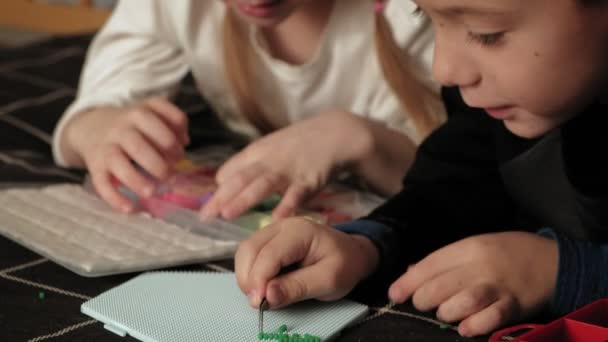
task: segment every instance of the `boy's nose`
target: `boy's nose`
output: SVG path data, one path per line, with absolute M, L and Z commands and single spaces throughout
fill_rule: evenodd
M 444 86 L 448 86 L 468 87 L 473 86 L 479 83 L 481 79 L 476 63 L 467 54 L 465 50 L 468 47 L 463 43 L 461 44 L 445 39 L 436 38 L 435 42 L 433 66 L 432 70 L 434 79 Z

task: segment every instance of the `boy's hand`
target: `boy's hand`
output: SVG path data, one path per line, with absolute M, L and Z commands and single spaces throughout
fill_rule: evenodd
M 202 210 L 201 217 L 207 218 L 220 216 L 227 219 L 236 218 L 260 202 L 273 193 L 282 194 L 282 199 L 273 212 L 273 218 L 278 219 L 293 215 L 299 206 L 326 185 L 334 172 L 348 166 L 366 151 L 370 140 L 363 120 L 351 113 L 341 112 L 328 112 L 291 125 L 266 136 L 256 141 L 226 162 L 219 170 L 216 179 L 219 186 L 217 192 Z
M 313 298 L 321 300 L 336 300 L 348 294 L 357 283 L 373 272 L 378 262 L 378 251 L 371 241 L 361 235 L 349 235 L 327 226 L 321 225 L 300 217 L 293 217 L 274 223 L 259 231 L 239 246 L 235 259 L 235 268 L 238 284 L 242 291 L 247 294 L 253 307 L 258 307 L 262 298 L 266 298 L 272 308 L 281 307 L 295 302 Z M 300 267 L 289 273 L 279 275 L 281 269 L 296 263 Z
M 125 211 L 132 210 L 130 201 L 119 193 L 113 179 L 118 181 L 142 197 L 148 197 L 153 194 L 155 183 L 137 169 L 133 162 L 137 163 L 141 168 L 159 180 L 166 180 L 170 175 L 174 164 L 184 157 L 184 146 L 189 142 L 187 115 L 164 98 L 151 98 L 136 106 L 128 108 L 98 108 L 75 118 L 69 125 L 68 139 L 72 148 L 80 157 L 89 171 L 94 185 L 100 196 L 115 208 Z
M 449 245 L 436 251 L 412 267 L 390 287 L 389 296 L 395 302 L 400 303 L 411 297 L 416 308 L 423 311 L 438 308 L 437 316 L 441 321 L 452 322 L 462 321 L 459 325 L 459 333 L 464 336 L 472 336 L 486 334 L 516 318 L 518 319 L 529 316 L 539 311 L 551 298 L 555 287 L 558 269 L 558 250 L 556 242 L 530 233 L 518 232 L 506 232 L 471 237 Z

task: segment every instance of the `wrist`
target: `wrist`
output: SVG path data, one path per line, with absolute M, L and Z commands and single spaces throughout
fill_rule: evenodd
M 367 184 L 367 188 L 386 196 L 395 195 L 402 187 L 403 177 L 414 161 L 416 146 L 411 139 L 404 134 L 367 118 L 352 115 L 357 122 L 356 138 L 351 138 L 351 158 L 348 164 L 350 170 Z
M 82 144 L 85 143 L 82 138 L 82 131 L 86 129 L 84 123 L 87 118 L 83 118 L 89 114 L 89 112 L 75 114 L 66 124 L 61 138 L 60 136 L 59 146 L 64 159 L 67 165 L 77 167 L 85 167 L 83 148 Z
M 367 119 L 350 112 L 340 112 L 340 123 L 337 125 L 340 129 L 341 134 L 339 145 L 346 147 L 339 164 L 359 169 L 361 165 L 373 155 L 375 150 L 375 141 L 373 123 Z
M 66 124 L 63 135 L 63 137 L 60 141 L 60 147 L 63 155 L 68 165 L 79 167 L 85 167 L 85 156 L 88 150 L 99 140 L 99 136 L 105 129 L 104 120 L 108 120 L 111 114 L 109 108 L 96 108 L 75 114 Z
M 379 263 L 380 255 L 379 251 L 375 244 L 368 238 L 362 235 L 354 234 L 348 236 L 355 242 L 356 250 L 356 255 L 359 255 L 361 260 L 359 260 L 360 264 L 363 265 L 364 272 L 363 277 L 365 278 L 372 274 L 378 267 Z

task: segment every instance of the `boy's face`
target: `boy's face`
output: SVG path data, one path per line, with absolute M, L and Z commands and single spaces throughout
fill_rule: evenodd
M 483 108 L 493 117 L 503 121 L 508 129 L 515 134 L 524 137 L 537 137 L 556 127 L 577 113 L 604 89 L 608 67 L 608 0 L 606 5 L 583 6 L 576 0 L 414 0 L 418 5 L 433 20 L 436 36 L 436 46 L 433 72 L 436 79 L 445 86 L 458 86 L 465 101 L 469 106 Z
M 251 24 L 264 27 L 276 26 L 288 17 L 301 5 L 310 1 L 311 0 L 224 0 L 240 17 Z

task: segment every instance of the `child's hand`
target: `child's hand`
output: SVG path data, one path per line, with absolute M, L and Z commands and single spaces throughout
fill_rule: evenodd
M 363 236 L 346 234 L 327 226 L 318 224 L 306 219 L 294 217 L 274 223 L 259 231 L 239 246 L 235 259 L 235 268 L 238 284 L 242 291 L 249 296 L 252 307 L 258 307 L 264 296 L 272 308 L 282 307 L 288 304 L 307 299 L 332 300 L 338 299 L 349 293 L 357 283 L 370 274 L 377 265 L 379 256 L 376 248 L 372 242 Z M 300 267 L 292 272 L 280 275 L 281 269 L 296 263 Z
M 99 108 L 75 118 L 69 126 L 69 139 L 72 147 L 82 160 L 90 173 L 94 186 L 101 197 L 114 207 L 126 211 L 132 210 L 130 201 L 119 193 L 116 186 L 112 181 L 115 179 L 141 196 L 148 197 L 153 194 L 155 183 L 140 172 L 132 162 L 136 163 L 147 172 L 159 180 L 165 180 L 170 176 L 173 165 L 184 156 L 184 147 L 188 142 L 187 115 L 164 98 L 151 98 L 134 107 L 126 108 Z
M 334 172 L 351 164 L 363 153 L 370 139 L 366 136 L 365 125 L 362 119 L 350 113 L 340 112 L 332 112 L 318 115 L 312 118 L 296 123 L 264 137 L 253 143 L 225 163 L 219 170 L 216 178 L 219 187 L 212 199 L 203 207 L 201 215 L 205 218 L 221 216 L 228 219 L 238 217 L 273 193 L 283 194 L 282 200 L 272 213 L 274 219 L 291 216 L 301 204 L 325 186 Z
M 448 322 L 462 321 L 459 325 L 459 333 L 464 336 L 472 336 L 486 334 L 512 320 L 524 318 L 538 312 L 551 298 L 555 287 L 558 268 L 558 250 L 556 242 L 530 233 L 516 232 L 505 232 L 471 237 L 449 245 L 433 253 L 409 269 L 402 277 L 392 284 L 388 294 L 394 302 L 400 303 L 411 297 L 416 308 L 423 311 L 438 308 L 437 317 L 441 320 Z

